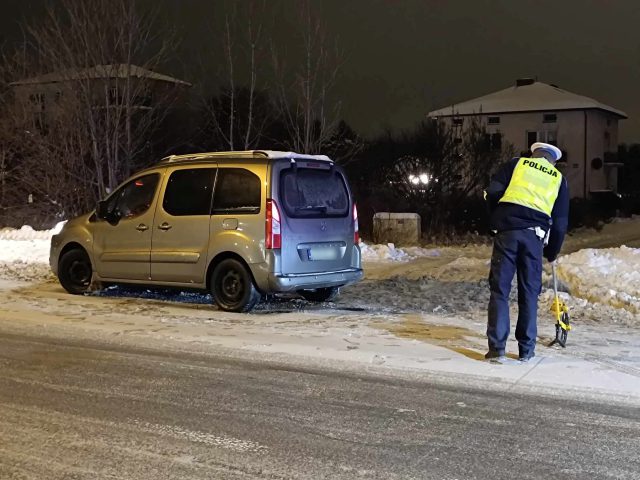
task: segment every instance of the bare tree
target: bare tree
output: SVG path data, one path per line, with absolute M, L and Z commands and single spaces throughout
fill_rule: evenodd
M 265 84 L 263 73 L 266 50 L 265 32 L 266 2 L 250 0 L 244 3 L 231 2 L 227 5 L 222 28 L 218 29 L 213 24 L 211 30 L 214 37 L 216 29 L 222 31 L 222 42 L 220 50 L 225 59 L 218 74 L 218 82 L 221 86 L 219 96 L 205 99 L 205 106 L 215 132 L 224 146 L 230 150 L 254 148 L 258 143 L 271 116 L 260 104 L 264 103 L 265 91 L 259 87 Z M 214 55 L 213 62 L 218 62 L 218 55 Z
M 74 121 L 77 126 L 85 125 L 90 142 L 97 197 L 116 186 L 122 178 L 128 176 L 145 147 L 148 134 L 164 113 L 165 102 L 173 85 L 151 73 L 167 57 L 171 44 L 156 33 L 154 13 L 141 14 L 136 10 L 135 3 L 127 0 L 62 0 L 59 8 L 48 7 L 46 21 L 28 28 L 39 59 L 41 71 L 56 72 L 62 79 L 67 88 L 59 93 L 64 97 L 59 109 L 65 111 L 65 121 Z M 165 88 L 159 91 L 151 84 L 161 83 Z M 148 97 L 152 94 L 157 96 L 151 101 Z
M 512 146 L 503 143 L 499 135 L 489 133 L 476 118 L 466 118 L 464 127 L 459 129 L 441 121 L 429 120 L 423 122 L 412 131 L 397 135 L 388 132 L 372 142 L 353 164 L 347 166 L 351 182 L 364 212 L 366 206 L 374 211 L 414 211 L 421 214 L 424 231 L 436 235 L 447 235 L 456 230 L 481 231 L 485 226 L 483 222 L 486 210 L 482 197 L 482 189 L 486 187 L 492 173 L 513 151 Z
M 147 151 L 151 134 L 160 123 L 179 90 L 188 84 L 154 72 L 169 54 L 174 43 L 157 33 L 155 13 L 141 14 L 130 0 L 62 0 L 47 8 L 45 21 L 26 26 L 27 35 L 22 47 L 14 55 L 5 55 L 0 73 L 3 81 L 0 99 L 0 121 L 5 139 L 0 148 L 0 166 L 5 186 L 2 207 L 24 209 L 27 198 L 42 210 L 73 215 L 87 210 L 136 168 L 148 162 Z
M 277 80 L 277 103 L 279 112 L 289 135 L 288 145 L 294 150 L 305 153 L 318 153 L 332 136 L 339 120 L 340 106 L 339 102 L 331 102 L 330 94 L 340 70 L 341 55 L 336 42 L 328 38 L 326 30 L 318 15 L 313 11 L 310 0 L 297 2 L 301 26 L 299 59 L 291 65 L 285 63 L 284 58 L 296 58 L 273 46 L 273 62 Z

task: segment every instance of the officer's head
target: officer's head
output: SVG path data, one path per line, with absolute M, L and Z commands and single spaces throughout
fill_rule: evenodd
M 553 145 L 541 142 L 537 142 L 531 145 L 532 158 L 544 158 L 550 162 L 554 164 L 562 157 L 562 153 L 560 149 Z

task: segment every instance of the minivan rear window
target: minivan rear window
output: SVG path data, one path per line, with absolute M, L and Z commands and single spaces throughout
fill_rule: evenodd
M 349 196 L 344 178 L 340 173 L 332 169 L 289 168 L 281 172 L 281 189 L 280 200 L 288 217 L 302 218 L 347 217 L 349 210 Z

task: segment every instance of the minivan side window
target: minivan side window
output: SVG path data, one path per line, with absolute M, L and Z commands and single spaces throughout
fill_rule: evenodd
M 111 197 L 108 202 L 107 211 L 117 214 L 119 219 L 128 218 L 133 218 L 146 212 L 152 204 L 159 178 L 159 173 L 153 173 L 135 179 L 126 184 Z
M 349 212 L 349 195 L 344 178 L 339 172 L 330 169 L 288 168 L 281 172 L 280 200 L 288 216 L 295 218 L 309 218 L 346 217 Z
M 163 202 L 163 209 L 170 215 L 177 216 L 210 215 L 211 199 L 215 177 L 216 168 L 199 168 L 197 169 L 187 169 L 177 170 L 171 173 L 165 190 Z
M 218 176 L 215 189 L 213 207 L 213 214 L 254 214 L 260 212 L 261 198 L 261 185 L 260 178 L 253 173 L 245 169 L 237 168 L 220 168 L 218 171 Z

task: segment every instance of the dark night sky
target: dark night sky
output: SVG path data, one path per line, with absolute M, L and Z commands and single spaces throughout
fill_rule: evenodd
M 312 3 L 319 8 L 330 34 L 337 36 L 346 58 L 336 92 L 342 100 L 342 115 L 356 130 L 366 134 L 376 133 L 386 126 L 394 129 L 412 126 L 430 110 L 495 91 L 511 85 L 517 77 L 533 76 L 576 93 L 592 97 L 626 112 L 630 118 L 621 123 L 621 141 L 640 141 L 640 3 L 636 0 L 440 0 L 317 0 Z M 206 35 L 202 20 L 220 13 L 219 2 L 208 0 L 164 0 L 167 17 L 173 20 L 178 36 L 183 37 L 182 58 L 190 58 L 186 53 L 203 44 Z M 0 0 L 0 29 L 8 40 L 20 35 L 15 22 L 34 13 L 42 0 Z M 276 28 L 292 29 L 291 7 L 295 0 L 283 0 L 273 14 L 277 15 Z M 198 75 L 186 71 L 187 80 L 198 83 Z

